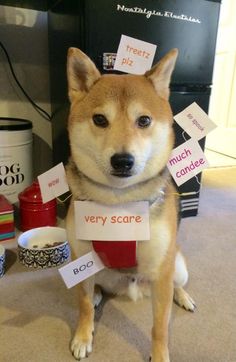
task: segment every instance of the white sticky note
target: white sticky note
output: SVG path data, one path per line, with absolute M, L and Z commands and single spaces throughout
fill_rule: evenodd
M 63 163 L 60 163 L 46 172 L 38 176 L 38 180 L 42 197 L 43 203 L 45 203 L 69 191 L 69 187 L 66 179 L 66 175 Z
M 103 205 L 88 201 L 75 201 L 74 206 L 75 206 L 76 234 L 76 238 L 84 240 L 102 240 L 107 241 L 112 240 L 116 241 L 137 240 L 150 240 L 149 211 L 149 204 L 147 201 L 137 202 L 132 202 L 124 204 L 107 206 L 109 205 Z
M 217 126 L 211 120 L 208 116 L 196 102 L 194 102 L 182 111 L 176 115 L 174 117 L 175 120 L 184 130 L 186 132 L 193 138 L 197 140 L 199 140 L 206 136 L 209 132 L 213 130 Z
M 207 160 L 201 148 L 196 140 L 190 139 L 173 150 L 169 159 L 167 166 L 175 181 L 178 186 L 182 185 L 184 183 L 199 173 L 204 169 L 206 169 L 209 165 Z
M 65 283 L 68 289 L 69 288 L 70 288 L 93 275 L 101 270 L 105 267 L 98 255 L 97 255 L 95 251 L 92 251 L 62 267 L 58 270 Z
M 114 70 L 118 70 L 124 72 L 134 74 L 143 74 L 151 68 L 154 57 L 156 50 L 156 45 L 140 40 L 124 35 L 122 35 L 118 49 L 116 58 L 114 66 Z

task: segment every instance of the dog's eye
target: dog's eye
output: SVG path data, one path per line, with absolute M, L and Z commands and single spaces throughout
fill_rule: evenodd
M 138 127 L 141 128 L 145 128 L 150 126 L 151 122 L 151 118 L 149 116 L 143 115 L 144 116 L 140 116 L 136 121 Z
M 105 116 L 101 114 L 97 114 L 93 115 L 93 120 L 94 124 L 98 127 L 105 128 L 109 125 L 109 123 Z

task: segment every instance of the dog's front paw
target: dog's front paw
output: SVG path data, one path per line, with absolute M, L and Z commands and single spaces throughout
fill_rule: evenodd
M 87 355 L 92 352 L 92 340 L 93 340 L 92 336 L 87 340 L 83 339 L 77 335 L 76 334 L 71 343 L 71 351 L 76 360 L 80 360 L 89 356 Z
M 149 362 L 160 362 L 158 361 L 163 362 L 170 362 L 168 355 L 166 358 L 163 359 L 160 355 L 160 358 L 158 357 L 154 359 L 154 357 L 153 359 L 151 355 L 149 358 Z
M 194 301 L 189 295 L 183 288 L 175 288 L 174 293 L 174 301 L 181 307 L 189 311 L 194 312 L 196 308 L 196 305 Z
M 161 342 L 157 340 L 153 340 L 152 352 L 150 357 L 149 360 L 149 361 L 154 362 L 170 362 L 169 356 L 169 352 L 167 344 L 165 342 Z

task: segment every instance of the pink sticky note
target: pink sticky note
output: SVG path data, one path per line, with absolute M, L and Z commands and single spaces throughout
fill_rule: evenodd
M 65 283 L 68 289 L 72 287 L 96 273 L 103 269 L 104 269 L 104 265 L 99 257 L 96 253 L 95 251 L 92 251 L 88 253 L 79 258 L 72 262 L 64 266 L 59 269 L 58 270 Z
M 184 183 L 196 175 L 209 166 L 208 162 L 201 148 L 196 140 L 190 139 L 174 149 L 171 154 L 167 166 L 175 181 L 178 186 L 182 185 Z
M 46 172 L 38 176 L 38 180 L 42 197 L 43 203 L 45 203 L 63 194 L 68 191 L 69 191 L 69 187 L 66 179 L 66 175 L 63 163 L 60 163 Z
M 140 40 L 124 35 L 122 35 L 118 49 L 116 58 L 114 66 L 114 70 L 118 70 L 126 73 L 137 74 L 143 74 L 151 68 L 154 57 L 156 50 L 156 45 Z
M 174 117 L 175 120 L 184 130 L 186 132 L 193 138 L 197 140 L 199 140 L 206 136 L 209 132 L 213 130 L 216 126 L 211 120 L 208 116 L 196 102 L 194 102 L 182 111 L 176 115 Z
M 76 231 L 76 236 L 78 239 L 89 240 L 117 240 L 121 241 L 126 240 L 150 240 L 149 219 L 149 204 L 147 201 L 137 202 L 132 202 L 124 204 L 114 205 L 103 205 L 88 201 L 75 201 L 74 204 L 75 209 Z

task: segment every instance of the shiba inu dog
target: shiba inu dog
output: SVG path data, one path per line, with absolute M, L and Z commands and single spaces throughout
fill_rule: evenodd
M 68 52 L 68 63 L 67 68 L 69 91 L 69 97 L 71 104 L 68 126 L 71 151 L 71 157 L 67 167 L 67 176 L 72 194 L 72 198 L 67 217 L 67 231 L 73 255 L 76 259 L 92 250 L 93 245 L 90 241 L 76 240 L 75 231 L 74 200 L 88 200 L 107 205 L 113 205 L 145 200 L 149 202 L 151 239 L 147 241 L 138 242 L 136 253 L 137 265 L 131 268 L 119 269 L 106 268 L 78 285 L 78 296 L 79 318 L 78 327 L 71 344 L 71 350 L 75 358 L 79 360 L 87 356 L 92 350 L 94 326 L 94 299 L 98 302 L 102 296 L 97 286 L 110 293 L 125 294 L 136 300 L 150 289 L 153 310 L 152 345 L 152 362 L 169 362 L 168 341 L 168 325 L 173 299 L 187 310 L 193 311 L 195 307 L 193 300 L 182 288 L 189 278 L 184 259 L 176 244 L 178 205 L 176 193 L 166 166 L 174 141 L 172 125 L 173 117 L 168 100 L 170 79 L 175 65 L 178 51 L 174 48 L 152 68 L 143 75 L 101 75 L 93 62 L 80 49 L 70 48 Z

